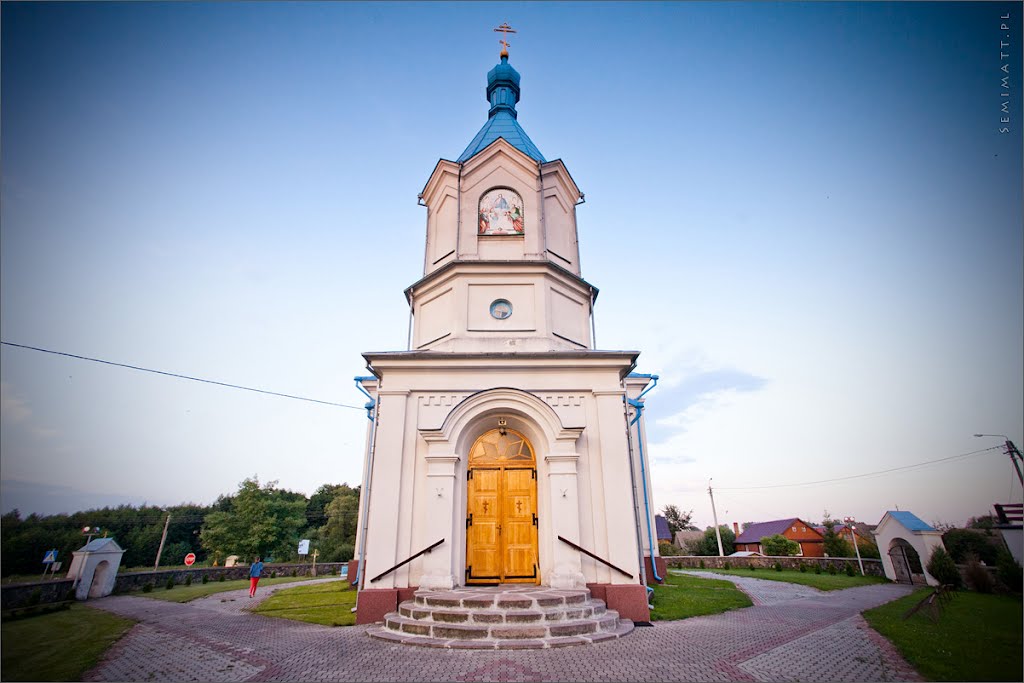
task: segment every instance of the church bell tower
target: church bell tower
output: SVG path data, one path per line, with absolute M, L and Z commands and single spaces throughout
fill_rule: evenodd
M 597 289 L 581 277 L 576 209 L 584 197 L 561 160 L 548 161 L 517 121 L 521 79 L 503 48 L 499 63 L 486 74 L 487 120 L 456 160 L 439 160 L 418 198 L 427 211 L 423 275 L 405 290 L 412 321 L 408 350 L 364 353 L 370 375 L 355 379 L 370 401 L 353 581 L 359 588 L 357 623 L 377 621 L 417 590 L 456 590 L 469 586 L 501 584 L 539 585 L 556 589 L 591 589 L 624 617 L 647 621 L 647 577 L 660 578 L 651 504 L 641 396 L 658 381 L 656 376 L 633 374 L 639 351 L 595 349 L 592 318 Z
M 414 318 L 412 350 L 461 352 L 556 351 L 592 348 L 591 312 L 598 290 L 581 278 L 575 208 L 584 198 L 561 160 L 547 161 L 517 121 L 516 103 L 520 100 L 520 77 L 503 50 L 500 61 L 487 75 L 488 120 L 456 161 L 439 160 L 419 197 L 428 210 L 423 278 L 405 290 Z

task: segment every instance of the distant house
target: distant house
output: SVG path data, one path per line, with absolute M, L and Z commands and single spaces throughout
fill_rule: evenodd
M 700 541 L 704 536 L 704 532 L 697 530 L 681 530 L 676 532 L 674 540 L 676 546 L 685 550 L 688 544 Z
M 752 524 L 737 536 L 735 543 L 735 551 L 750 551 L 765 554 L 760 543 L 761 538 L 778 534 L 799 544 L 800 549 L 797 555 L 809 557 L 824 557 L 823 542 L 823 535 L 811 525 L 798 518 L 783 519 Z
M 873 536 L 869 531 L 865 529 L 865 526 L 855 522 L 853 526 L 853 532 L 858 539 L 858 545 L 874 542 Z M 851 531 L 847 525 L 842 523 L 836 523 L 833 528 L 834 532 L 841 538 L 849 542 L 850 541 Z M 820 525 L 813 528 L 823 536 L 827 531 L 826 526 Z
M 661 515 L 655 515 L 655 519 L 657 538 L 658 542 L 663 541 L 670 543 L 673 541 L 673 536 L 671 532 L 666 518 Z

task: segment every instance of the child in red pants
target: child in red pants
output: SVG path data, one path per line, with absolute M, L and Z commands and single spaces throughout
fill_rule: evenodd
M 263 564 L 260 557 L 258 555 L 250 566 L 249 574 L 250 580 L 249 598 L 253 598 L 263 569 Z

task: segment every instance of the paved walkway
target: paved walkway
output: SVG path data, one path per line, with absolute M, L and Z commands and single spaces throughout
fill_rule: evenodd
M 244 608 L 259 601 L 248 599 L 246 590 L 225 592 L 183 605 L 132 596 L 116 596 L 89 602 L 93 606 L 140 621 L 84 679 L 88 681 L 707 681 L 921 681 L 887 641 L 870 629 L 858 613 L 909 593 L 909 587 L 880 584 L 826 593 L 781 582 L 729 577 L 751 595 L 756 606 L 715 615 L 636 628 L 628 637 L 600 644 L 547 650 L 507 651 L 473 651 L 443 650 L 391 644 L 368 638 L 365 627 L 330 628 L 245 613 Z M 263 596 L 290 584 L 281 584 L 261 590 Z

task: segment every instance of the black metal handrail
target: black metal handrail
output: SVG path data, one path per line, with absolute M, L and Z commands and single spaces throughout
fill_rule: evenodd
M 575 549 L 596 560 L 602 563 L 624 575 L 630 579 L 634 579 L 633 575 L 620 568 L 608 561 L 572 542 L 559 535 L 558 539 L 569 545 Z
M 423 549 L 406 559 L 383 572 L 370 580 L 370 582 L 374 582 L 424 554 L 429 553 L 436 547 L 443 543 L 445 539 L 442 539 Z

